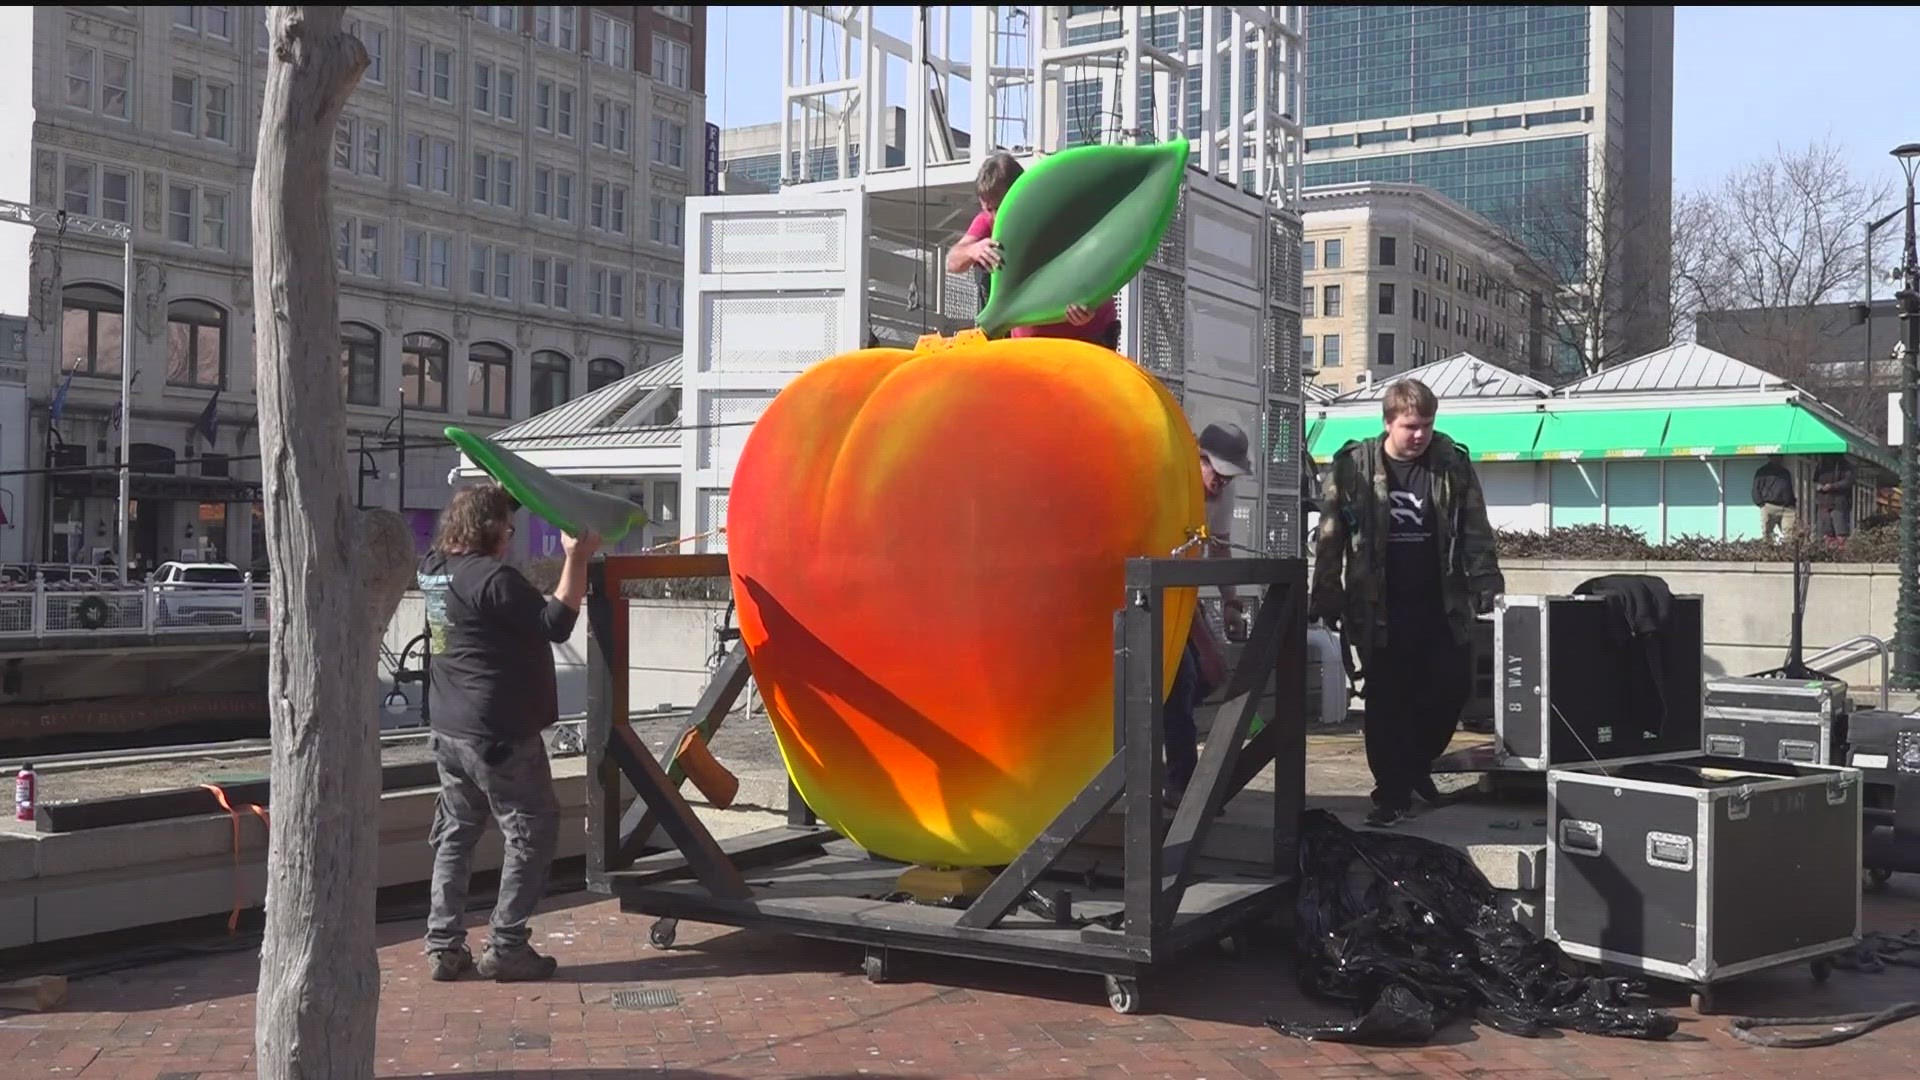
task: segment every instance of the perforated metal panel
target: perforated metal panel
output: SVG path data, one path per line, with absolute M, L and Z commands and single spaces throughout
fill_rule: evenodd
M 1266 548 L 1271 556 L 1281 558 L 1297 558 L 1302 556 L 1303 542 L 1301 533 L 1302 519 L 1298 500 L 1285 500 L 1270 497 L 1267 508 L 1268 528 Z
M 836 272 L 846 269 L 846 214 L 828 210 L 790 213 L 767 212 L 705 215 L 702 272 L 711 274 L 821 272 Z
M 699 507 L 700 511 L 697 535 L 704 535 L 726 527 L 729 489 L 703 489 L 700 493 Z M 727 550 L 725 533 L 715 536 L 709 536 L 698 542 L 701 551 L 718 552 Z
M 1141 333 L 1139 363 L 1164 380 L 1184 378 L 1187 337 L 1185 287 L 1178 275 L 1148 267 L 1142 271 L 1137 292 L 1141 309 L 1137 314 Z
M 1284 400 L 1297 400 L 1302 394 L 1302 372 L 1300 358 L 1301 318 L 1293 312 L 1277 308 L 1270 308 L 1266 320 L 1266 339 L 1265 346 L 1268 368 L 1267 394 L 1272 397 Z
M 1173 219 L 1148 265 L 1176 272 L 1185 270 L 1187 258 L 1187 207 L 1188 201 L 1187 186 L 1183 184 L 1180 190 Z
M 697 433 L 698 447 L 697 468 L 714 468 L 718 462 L 733 460 L 744 445 L 754 423 L 764 411 L 775 395 L 765 391 L 712 391 L 703 396 L 700 418 L 701 428 Z
M 822 359 L 837 354 L 843 305 L 848 301 L 842 293 L 710 293 L 700 299 L 706 306 L 707 341 L 700 370 L 719 372 L 797 372 Z
M 1269 216 L 1269 235 L 1267 247 L 1267 277 L 1272 286 L 1268 290 L 1269 304 L 1297 309 L 1299 289 L 1302 273 L 1299 260 L 1302 235 L 1300 223 L 1289 216 L 1276 213 Z
M 1270 466 L 1268 473 L 1268 487 L 1280 490 L 1298 490 L 1298 480 L 1302 454 L 1302 407 L 1297 403 L 1270 401 L 1265 418 L 1267 453 Z

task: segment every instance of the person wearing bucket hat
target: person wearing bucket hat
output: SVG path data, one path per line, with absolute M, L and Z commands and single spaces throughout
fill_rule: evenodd
M 1177 805 L 1197 764 L 1197 728 L 1194 712 L 1223 678 L 1220 646 L 1203 611 L 1197 610 L 1163 713 L 1163 740 L 1166 754 L 1167 802 Z M 1253 472 L 1249 456 L 1250 440 L 1242 428 L 1234 424 L 1211 423 L 1205 426 L 1198 437 L 1199 461 L 1205 494 L 1205 517 L 1209 539 L 1203 557 L 1228 557 L 1232 554 L 1233 480 Z M 1245 626 L 1245 609 L 1232 586 L 1221 586 L 1220 594 L 1229 637 L 1241 637 Z

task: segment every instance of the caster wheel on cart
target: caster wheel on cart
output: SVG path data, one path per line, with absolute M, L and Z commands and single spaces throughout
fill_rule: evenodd
M 1892 875 L 1891 870 L 1875 868 L 1868 871 L 1866 875 L 1867 879 L 1866 886 L 1870 891 L 1880 891 L 1886 888 Z
M 892 965 L 885 950 L 879 949 L 869 949 L 864 956 L 863 969 L 867 982 L 878 985 L 891 981 L 893 974 Z
M 1104 978 L 1109 1004 L 1117 1014 L 1130 1015 L 1138 1013 L 1141 1008 L 1141 997 L 1136 979 L 1109 975 Z
M 1811 962 L 1811 972 L 1813 980 L 1816 984 L 1825 984 L 1829 979 L 1833 969 L 1831 960 L 1823 958 Z
M 1714 1011 L 1715 1001 L 1711 988 L 1703 987 L 1692 991 L 1689 998 L 1690 1007 L 1699 1015 L 1704 1016 L 1711 1015 Z
M 654 948 L 665 950 L 672 948 L 675 941 L 677 929 L 677 919 L 669 918 L 662 918 L 653 923 L 649 931 L 649 942 Z

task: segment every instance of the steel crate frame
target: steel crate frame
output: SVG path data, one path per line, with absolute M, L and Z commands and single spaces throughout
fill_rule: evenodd
M 1298 709 L 1275 716 L 1249 738 L 1256 705 L 1271 677 L 1275 702 L 1304 702 L 1306 567 L 1302 560 L 1266 558 L 1133 558 L 1125 564 L 1125 605 L 1114 615 L 1115 753 L 1047 828 L 964 909 L 869 899 L 874 881 L 897 875 L 906 865 L 868 856 L 818 822 L 790 781 L 786 826 L 716 841 L 679 792 L 682 774 L 675 750 L 662 764 L 628 723 L 626 580 L 727 576 L 726 555 L 610 556 L 590 567 L 587 874 L 590 890 L 619 898 L 624 912 L 657 916 L 651 942 L 670 947 L 679 918 L 864 945 L 869 979 L 887 978 L 889 950 L 976 958 L 1102 975 L 1111 1005 L 1123 1014 L 1139 1011 L 1138 977 L 1205 943 L 1240 942 L 1247 927 L 1271 914 L 1293 886 L 1305 792 L 1305 716 Z M 1161 644 L 1165 590 L 1224 585 L 1265 588 L 1252 628 L 1183 799 L 1163 822 L 1163 689 L 1169 677 Z M 1271 812 L 1271 846 L 1262 839 L 1258 862 L 1225 861 L 1204 850 L 1216 814 L 1271 763 L 1276 773 L 1271 798 L 1255 801 L 1262 831 Z M 1072 872 L 1062 863 L 1117 806 L 1120 812 L 1119 888 L 1104 888 L 1092 869 L 1066 878 L 1089 895 L 1077 898 L 1058 881 Z M 689 717 L 689 728 L 709 737 L 743 690 L 750 675 L 744 648 L 736 638 Z M 809 876 L 808 895 L 780 891 L 782 873 Z M 1077 899 L 1086 909 L 1113 908 L 1102 921 L 1078 921 L 1070 914 Z M 665 829 L 672 849 L 646 853 L 655 828 Z M 624 777 L 637 796 L 623 807 L 620 786 Z M 1048 897 L 1036 891 L 1052 875 Z M 1034 897 L 1047 917 L 1034 916 Z

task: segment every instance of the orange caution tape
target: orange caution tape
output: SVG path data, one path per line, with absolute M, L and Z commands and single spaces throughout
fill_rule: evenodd
M 240 915 L 246 904 L 239 871 L 241 856 L 240 816 L 237 809 L 230 803 L 224 790 L 217 785 L 202 783 L 200 787 L 211 792 L 221 807 L 229 813 L 232 822 L 233 842 L 233 854 L 235 867 L 234 882 L 234 905 L 229 920 L 229 933 L 236 932 Z M 262 820 L 264 826 L 271 827 L 267 810 L 258 804 L 243 804 Z

